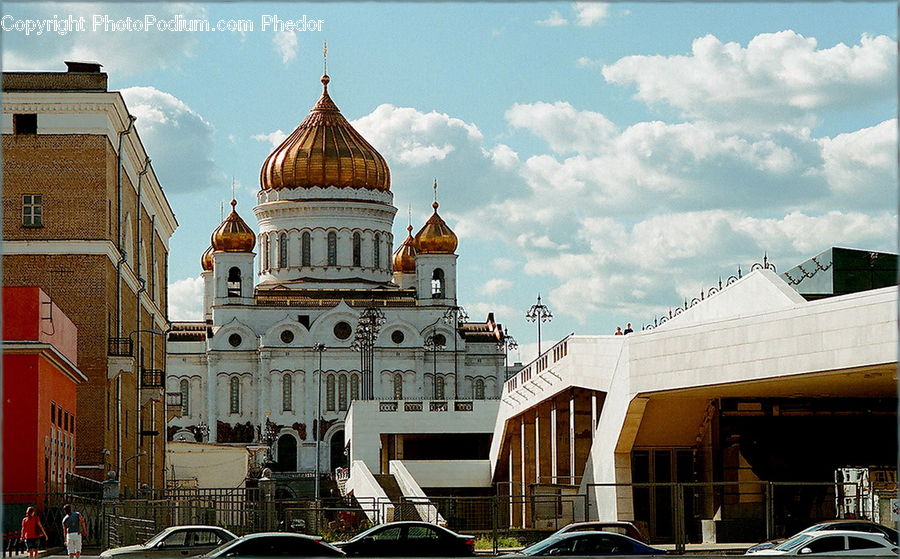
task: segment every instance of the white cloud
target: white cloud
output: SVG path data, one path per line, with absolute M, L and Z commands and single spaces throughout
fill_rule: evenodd
M 287 138 L 288 134 L 279 129 L 267 134 L 263 133 L 253 135 L 251 138 L 255 140 L 270 143 L 273 149 L 277 147 Z
M 557 10 L 553 10 L 547 18 L 542 20 L 538 20 L 535 22 L 539 25 L 553 27 L 563 26 L 569 24 L 568 20 L 561 15 Z
M 294 31 L 278 31 L 273 35 L 272 40 L 275 51 L 281 55 L 282 63 L 285 64 L 296 58 L 299 46 L 298 37 Z
M 804 123 L 813 118 L 815 110 L 863 105 L 875 100 L 888 99 L 895 95 L 897 56 L 897 43 L 888 37 L 863 35 L 858 44 L 850 46 L 840 43 L 830 48 L 820 50 L 815 39 L 805 37 L 791 30 L 756 35 L 745 47 L 733 42 L 723 43 L 712 34 L 693 40 L 690 55 L 654 56 L 638 55 L 625 57 L 603 68 L 602 74 L 608 82 L 620 85 L 634 84 L 637 88 L 637 98 L 650 104 L 663 103 L 679 109 L 685 116 L 744 122 L 780 123 L 786 119 L 795 123 Z
M 609 4 L 605 2 L 573 2 L 573 8 L 576 13 L 576 24 L 580 26 L 591 26 L 596 25 L 604 21 L 609 16 Z
M 600 60 L 590 58 L 586 56 L 580 56 L 576 61 L 576 66 L 580 68 L 600 68 L 603 66 L 603 62 Z
M 484 282 L 481 286 L 480 290 L 482 294 L 490 296 L 510 289 L 514 284 L 509 280 L 501 278 L 493 278 Z
M 857 207 L 861 204 L 871 206 L 883 205 L 892 207 L 896 205 L 897 167 L 897 119 L 890 119 L 872 127 L 866 128 L 850 133 L 840 134 L 832 138 L 824 138 L 820 140 L 824 162 L 824 175 L 831 188 L 844 203 Z
M 540 102 L 528 104 L 514 104 L 505 114 L 506 119 L 513 127 L 526 129 L 548 142 L 552 150 L 558 153 L 576 152 L 581 153 L 593 153 L 602 147 L 617 131 L 615 125 L 601 113 L 590 111 L 578 111 L 568 102 L 560 102 L 551 103 Z
M 204 283 L 201 277 L 180 279 L 168 285 L 168 317 L 170 321 L 203 320 L 203 305 Z
M 468 303 L 465 307 L 471 321 L 484 321 L 489 313 L 493 313 L 496 321 L 505 318 L 511 318 L 518 315 L 522 312 L 508 305 L 485 302 L 475 302 L 473 303 Z
M 169 192 L 180 192 L 200 190 L 217 184 L 226 178 L 213 159 L 213 126 L 199 114 L 173 95 L 151 87 L 131 87 L 120 91 L 131 113 L 137 117 L 135 125 L 149 155 L 153 161 L 153 166 L 162 185 Z
M 208 18 L 206 9 L 193 4 L 177 3 L 147 4 L 129 3 L 45 3 L 6 3 L 7 8 L 15 7 L 14 18 L 47 19 L 62 14 L 85 18 L 87 31 L 73 32 L 63 36 L 53 34 L 51 41 L 45 36 L 26 36 L 22 33 L 6 33 L 3 39 L 3 71 L 63 71 L 62 60 L 94 60 L 100 62 L 107 73 L 124 76 L 150 68 L 167 69 L 178 68 L 185 59 L 193 56 L 199 43 L 200 33 L 159 31 L 155 29 L 142 32 L 124 32 L 92 31 L 93 15 L 106 15 L 111 22 L 140 14 L 153 14 L 160 22 L 181 15 L 186 20 Z
M 516 167 L 519 163 L 518 153 L 513 150 L 507 144 L 499 144 L 491 149 L 486 151 L 486 153 L 497 166 L 508 169 Z

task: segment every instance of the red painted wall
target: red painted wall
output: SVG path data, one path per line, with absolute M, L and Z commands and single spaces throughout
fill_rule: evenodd
M 53 356 L 52 351 L 40 347 L 20 349 L 14 345 L 16 341 L 35 341 L 49 344 L 75 364 L 77 357 L 77 328 L 49 299 L 43 291 L 35 287 L 3 288 L 3 340 L 13 343 L 3 355 L 3 492 L 8 495 L 12 493 L 42 493 L 48 489 L 45 463 L 56 472 L 57 482 L 62 482 L 64 471 L 71 471 L 74 466 L 75 444 L 74 428 L 78 383 Z M 65 420 L 67 412 L 69 416 L 68 425 Z M 19 499 L 7 498 L 7 502 Z

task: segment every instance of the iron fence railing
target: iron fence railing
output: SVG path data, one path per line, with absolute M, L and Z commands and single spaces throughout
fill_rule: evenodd
M 133 339 L 126 337 L 110 337 L 108 340 L 108 355 L 112 356 L 133 357 Z

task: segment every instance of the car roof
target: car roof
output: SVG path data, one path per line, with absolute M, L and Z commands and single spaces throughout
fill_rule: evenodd
M 314 541 L 321 541 L 320 537 L 304 534 L 300 534 L 293 532 L 256 532 L 258 533 L 253 533 L 242 536 L 238 539 L 246 540 L 247 539 L 254 539 L 262 537 L 292 537 L 311 540 Z
M 625 526 L 634 527 L 633 523 L 626 521 L 585 521 L 581 522 L 574 522 L 569 524 L 563 527 L 572 527 L 592 525 L 600 525 L 621 526 Z
M 841 535 L 846 536 L 848 535 L 875 538 L 880 541 L 883 540 L 890 543 L 887 539 L 884 534 L 880 533 L 865 532 L 850 530 L 817 530 L 815 531 L 810 531 L 805 533 L 805 535 L 816 536 Z
M 223 530 L 227 532 L 231 532 L 224 528 L 218 526 L 206 525 L 177 525 L 175 526 L 171 526 L 165 529 L 167 530 L 186 529 L 202 529 Z

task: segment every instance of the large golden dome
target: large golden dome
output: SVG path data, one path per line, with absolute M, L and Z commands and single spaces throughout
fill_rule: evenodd
M 326 187 L 330 186 L 372 189 L 386 191 L 390 189 L 390 173 L 385 160 L 349 123 L 329 96 L 327 88 L 330 79 L 327 74 L 322 77 L 323 93 L 304 121 L 267 158 L 262 167 L 260 179 L 262 189 Z
M 437 213 L 438 203 L 433 203 L 434 212 L 422 228 L 416 235 L 414 240 L 416 248 L 419 254 L 453 254 L 457 248 L 458 240 L 455 234 Z
M 213 249 L 211 245 L 203 254 L 201 257 L 201 266 L 204 271 L 213 271 L 213 259 L 212 257 Z
M 255 245 L 256 238 L 254 233 L 237 213 L 235 209 L 237 202 L 233 199 L 231 202 L 232 209 L 230 213 L 213 233 L 211 237 L 211 242 L 213 250 L 217 252 L 252 252 Z
M 416 269 L 416 263 L 415 259 L 417 252 L 414 239 L 412 236 L 412 231 L 413 227 L 410 224 L 407 228 L 408 234 L 407 238 L 401 244 L 395 252 L 393 256 L 393 271 L 403 273 L 415 273 Z

